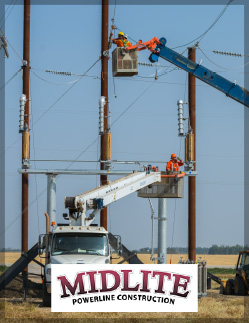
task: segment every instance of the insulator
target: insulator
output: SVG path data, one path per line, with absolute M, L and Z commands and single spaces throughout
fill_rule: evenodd
M 188 134 L 185 139 L 185 161 L 194 161 L 194 134 Z
M 22 95 L 20 98 L 20 107 L 19 124 L 19 133 L 24 132 L 24 112 L 26 101 L 27 101 L 26 96 L 27 95 L 23 94 Z
M 183 115 L 183 102 L 182 100 L 178 100 L 177 102 L 178 108 L 178 136 L 184 136 L 184 132 Z
M 72 72 L 66 72 L 60 71 L 46 70 L 45 72 L 53 74 L 62 75 L 68 76 L 72 76 Z
M 222 55 L 231 56 L 241 57 L 244 56 L 240 53 L 236 53 L 224 51 L 214 50 L 213 53 Z
M 106 102 L 105 97 L 103 96 L 101 96 L 99 100 L 99 133 L 100 135 L 104 134 L 104 109 Z

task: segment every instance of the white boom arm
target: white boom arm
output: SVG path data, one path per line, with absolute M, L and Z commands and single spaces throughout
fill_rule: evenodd
M 161 172 L 153 172 L 149 173 L 143 172 L 139 172 L 127 176 L 112 182 L 107 185 L 102 186 L 74 197 L 65 197 L 65 207 L 69 208 L 70 214 L 70 225 L 76 225 L 85 226 L 90 225 L 96 215 L 102 208 L 142 188 L 157 182 L 161 181 Z M 91 209 L 94 209 L 90 216 L 86 217 L 86 212 Z

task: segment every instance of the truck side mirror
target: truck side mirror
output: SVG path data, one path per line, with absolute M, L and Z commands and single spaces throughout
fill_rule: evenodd
M 44 234 L 40 234 L 39 236 L 38 247 L 38 254 L 41 256 L 43 254 L 44 250 L 46 247 L 46 236 L 48 235 Z
M 116 251 L 120 256 L 122 252 L 122 249 L 121 236 L 117 235 L 115 235 L 116 241 Z

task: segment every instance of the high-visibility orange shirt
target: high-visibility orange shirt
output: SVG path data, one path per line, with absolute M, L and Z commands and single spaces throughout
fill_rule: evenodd
M 132 46 L 132 44 L 128 41 L 123 40 L 119 39 L 113 39 L 112 42 L 118 46 L 116 47 L 124 47 L 124 45 L 125 43 L 127 47 Z
M 179 171 L 179 166 L 183 166 L 184 164 L 185 163 L 181 160 L 179 161 L 173 162 L 173 160 L 170 160 L 167 164 L 166 170 L 173 171 Z

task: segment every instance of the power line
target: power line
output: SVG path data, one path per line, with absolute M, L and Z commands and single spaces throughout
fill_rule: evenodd
M 77 82 L 71 85 L 56 101 L 40 116 L 33 124 L 33 126 L 37 123 L 59 102 L 74 86 L 85 76 L 83 75 L 87 73 L 99 62 L 100 58 L 98 60 L 93 63 Z M 19 142 L 20 138 L 20 136 L 8 147 L 7 147 L 0 157 L 3 155 L 18 142 Z
M 0 90 L 2 90 L 2 88 L 3 88 L 9 84 L 19 73 L 22 69 L 21 67 L 15 74 L 14 72 L 14 74 L 5 84 L 0 87 Z
M 100 58 L 98 58 L 87 70 L 81 77 L 66 90 L 52 105 L 34 122 L 34 125 L 39 121 L 61 100 L 75 85 L 83 78 L 85 74 L 89 72 L 100 60 Z
M 70 72 L 63 71 L 47 70 L 31 67 L 30 69 L 32 70 L 39 71 L 47 73 L 50 73 L 56 75 L 65 76 L 69 76 L 82 77 L 82 76 L 91 78 L 100 79 L 100 77 L 98 76 L 92 75 L 88 75 L 84 73 L 85 74 L 78 74 Z
M 70 162 L 66 169 L 69 169 L 73 164 L 76 161 L 93 145 L 98 141 L 99 137 L 99 136 L 91 142 L 83 151 L 78 154 L 74 160 Z M 152 83 L 127 107 L 113 123 L 113 124 L 117 122 L 137 101 L 153 84 L 154 83 Z M 25 209 L 16 217 L 4 228 L 3 232 L 5 231 L 20 218 L 23 212 L 25 212 L 28 207 L 29 209 L 36 201 L 36 199 L 35 198 L 27 207 L 27 208 Z M 44 189 L 37 197 L 38 200 L 46 191 L 46 189 Z M 88 72 L 99 60 L 98 60 L 86 71 Z M 57 181 L 61 176 L 61 175 L 57 175 Z M 65 93 L 66 93 L 69 91 L 67 90 Z M 76 83 L 73 84 L 73 85 L 74 86 Z M 72 87 L 71 85 L 70 90 Z M 59 100 L 55 101 L 58 102 L 58 101 Z
M 143 96 L 153 85 L 154 85 L 156 81 L 155 81 L 149 85 L 134 101 L 118 116 L 112 123 L 113 126 L 128 110 Z
M 0 19 L 0 24 L 1 22 L 4 18 L 7 12 L 12 4 L 12 2 L 15 0 L 12 0 L 5 12 L 3 14 L 1 18 Z
M 229 51 L 229 52 L 227 51 L 213 50 L 202 48 L 202 50 L 211 52 L 215 54 L 223 55 L 227 56 L 242 57 L 249 57 L 249 54 L 245 54 L 234 52 Z
M 17 52 L 15 49 L 10 43 L 8 39 L 6 39 L 6 40 L 8 44 L 12 49 L 16 55 L 21 61 L 23 64 L 23 59 L 21 57 Z
M 15 4 L 16 4 L 17 0 L 15 0 L 15 2 L 9 12 L 7 16 L 4 20 L 0 28 L 1 30 L 3 26 L 6 22 L 10 14 L 13 9 Z M 8 10 L 11 4 L 10 4 L 6 11 L 6 14 Z M 2 18 L 6 15 L 4 13 Z
M 215 25 L 223 15 L 228 8 L 229 6 L 234 0 L 229 0 L 227 4 L 215 20 L 207 30 L 198 37 L 191 41 L 182 45 L 174 47 L 171 49 L 176 49 L 182 47 L 184 47 L 190 44 L 191 44 L 196 41 L 199 40 L 198 42 L 200 42 L 206 35 Z
M 58 83 L 49 81 L 44 79 L 31 70 L 32 73 L 38 78 L 44 82 L 54 85 L 69 85 L 77 82 L 81 79 L 80 78 L 76 80 L 70 82 L 64 83 Z
M 115 21 L 115 17 L 116 11 L 117 0 L 115 0 L 114 11 L 112 21 L 114 22 Z
M 245 64 L 241 66 L 234 68 L 226 68 L 217 64 L 210 59 L 199 46 L 197 47 L 208 60 L 209 61 L 216 66 L 225 70 L 231 71 L 229 70 L 235 70 L 240 69 L 248 65 L 249 63 L 248 61 L 246 64 Z

